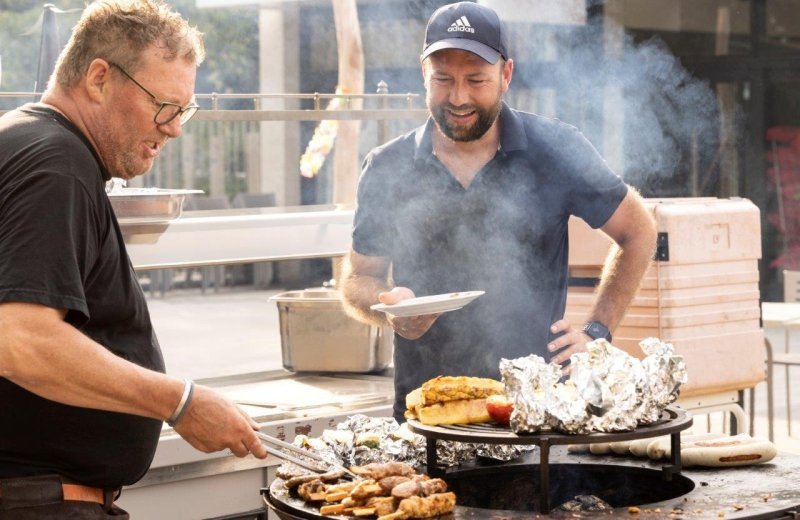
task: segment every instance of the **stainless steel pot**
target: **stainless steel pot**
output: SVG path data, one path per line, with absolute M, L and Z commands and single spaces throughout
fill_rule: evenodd
M 282 293 L 270 298 L 278 305 L 283 367 L 288 370 L 299 372 L 352 372 L 363 373 L 383 370 L 391 362 L 393 337 L 391 328 L 368 325 L 349 317 L 344 311 L 339 291 L 323 287 Z

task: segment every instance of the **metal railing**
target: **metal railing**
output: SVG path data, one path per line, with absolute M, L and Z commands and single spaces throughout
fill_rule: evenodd
M 303 93 L 278 94 L 272 93 L 223 93 L 197 94 L 196 98 L 203 108 L 193 117 L 197 121 L 217 121 L 224 122 L 247 121 L 312 121 L 335 120 L 378 120 L 378 142 L 385 142 L 390 134 L 389 121 L 395 120 L 424 119 L 427 115 L 427 110 L 415 107 L 415 102 L 421 95 L 413 93 L 393 94 L 388 92 L 387 82 L 380 81 L 375 94 Z M 297 109 L 287 108 L 265 109 L 262 104 L 268 100 L 291 102 L 311 101 L 312 105 L 311 109 Z M 43 94 L 30 92 L 0 92 L 0 100 L 4 98 L 18 98 L 26 101 L 37 101 Z M 252 108 L 225 109 L 220 107 L 225 101 L 252 100 Z M 345 102 L 345 108 L 330 110 L 323 108 L 323 102 L 342 98 Z M 352 107 L 356 100 L 362 101 L 370 107 Z M 9 110 L 0 110 L 1 115 Z

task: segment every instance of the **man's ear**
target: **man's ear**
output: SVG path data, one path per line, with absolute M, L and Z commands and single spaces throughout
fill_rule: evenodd
M 90 63 L 84 80 L 84 84 L 89 98 L 96 101 L 100 101 L 107 91 L 110 78 L 110 67 L 109 63 L 102 59 L 97 58 Z
M 508 59 L 505 63 L 502 71 L 503 89 L 504 94 L 508 90 L 512 77 L 513 73 L 514 63 L 512 59 Z

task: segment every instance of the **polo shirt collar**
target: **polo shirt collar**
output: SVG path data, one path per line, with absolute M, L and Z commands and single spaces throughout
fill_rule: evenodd
M 519 114 L 503 102 L 499 116 L 501 121 L 500 149 L 502 153 L 506 153 L 523 150 L 527 150 L 527 139 L 523 122 Z M 425 124 L 419 127 L 415 133 L 415 145 L 414 162 L 429 160 L 433 156 L 432 145 L 432 133 L 435 129 L 435 123 L 430 115 Z

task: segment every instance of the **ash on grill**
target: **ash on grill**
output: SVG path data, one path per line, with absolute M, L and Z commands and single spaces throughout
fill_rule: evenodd
M 564 511 L 573 512 L 584 512 L 607 511 L 613 509 L 608 503 L 593 495 L 578 495 L 573 499 L 566 502 L 557 508 Z

